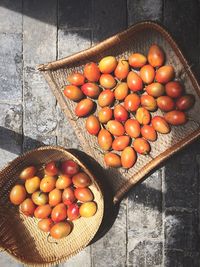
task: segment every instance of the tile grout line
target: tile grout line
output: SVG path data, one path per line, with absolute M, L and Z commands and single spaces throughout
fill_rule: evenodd
M 24 0 L 22 0 L 22 133 L 21 148 L 21 152 L 24 152 L 24 123 L 25 111 L 24 94 L 24 75 L 25 77 L 24 72 Z
M 58 38 L 59 24 L 59 0 L 57 0 L 56 11 L 56 60 L 58 60 L 58 52 L 59 42 Z M 59 124 L 58 122 L 59 120 L 57 112 L 58 114 L 58 102 L 56 98 L 55 107 L 55 111 L 57 115 L 57 124 L 55 132 L 56 144 L 57 146 L 58 144 L 58 126 Z

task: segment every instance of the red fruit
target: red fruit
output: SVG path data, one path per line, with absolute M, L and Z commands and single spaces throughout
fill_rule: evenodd
M 101 91 L 98 85 L 94 83 L 88 82 L 90 83 L 86 83 L 82 85 L 81 89 L 84 94 L 89 97 L 94 99 L 98 98 L 99 95 Z
M 128 61 L 129 59 L 129 65 L 133 67 L 134 68 L 140 68 L 146 64 L 147 60 L 147 58 L 143 55 L 139 53 L 135 53 L 130 55 Z
M 70 74 L 67 78 L 67 79 L 72 85 L 79 86 L 83 85 L 85 81 L 85 78 L 82 74 L 78 73 L 74 73 Z
M 156 117 L 153 117 L 151 122 L 153 127 L 156 131 L 160 133 L 165 134 L 169 133 L 171 129 L 170 128 L 169 124 L 167 122 L 163 117 L 159 116 L 154 116 Z
M 165 89 L 164 85 L 163 85 L 160 83 L 156 83 L 158 82 L 150 84 L 146 87 L 146 91 L 148 94 L 149 95 L 153 97 L 158 97 L 164 94 L 165 93 Z
M 134 119 L 128 119 L 125 123 L 125 130 L 128 135 L 133 138 L 136 138 L 140 136 L 140 125 L 138 121 Z
M 115 87 L 116 83 L 116 81 L 112 75 L 110 74 L 102 74 L 100 77 L 100 78 L 99 82 L 101 86 L 107 89 L 111 89 L 111 88 Z
M 61 190 L 66 188 L 70 186 L 72 182 L 72 181 L 69 175 L 66 175 L 63 174 L 59 175 L 59 176 L 56 182 L 56 187 L 57 189 L 61 189 Z
M 68 219 L 72 221 L 78 219 L 80 217 L 79 210 L 79 206 L 76 204 L 70 204 L 72 205 L 68 206 L 67 213 L 67 217 L 70 218 Z
M 148 62 L 154 67 L 159 67 L 163 65 L 164 64 L 165 56 L 163 50 L 157 45 L 155 44 L 151 46 L 148 52 Z
M 194 103 L 195 103 L 195 99 L 194 95 L 188 94 L 182 96 L 177 100 L 176 105 L 177 109 L 182 110 L 180 111 L 185 111 L 191 109 L 189 108 L 193 107 Z
M 51 215 L 51 219 L 55 222 L 60 222 L 66 219 L 67 217 L 67 209 L 65 205 L 63 204 L 65 203 L 61 203 L 59 204 L 53 208 Z
M 49 195 L 49 202 L 50 206 L 55 206 L 59 204 L 62 200 L 62 191 L 56 188 L 50 192 Z
M 12 189 L 10 193 L 10 197 L 9 195 L 11 203 L 15 205 L 19 205 L 25 200 L 26 196 L 26 191 L 24 186 L 22 185 L 15 185 Z
M 98 103 L 100 107 L 104 107 L 112 105 L 115 99 L 114 94 L 111 90 L 107 89 L 103 91 L 102 91 L 99 96 L 98 99 Z
M 101 109 L 98 114 L 99 121 L 102 123 L 106 123 L 110 120 L 112 119 L 113 113 L 112 109 L 108 107 L 105 107 Z
M 30 166 L 25 168 L 24 168 L 20 174 L 19 177 L 20 179 L 25 180 L 32 178 L 35 176 L 37 170 L 36 169 L 34 166 Z
M 136 138 L 138 139 L 135 139 L 133 143 L 133 147 L 137 153 L 144 155 L 145 155 L 149 154 L 150 150 L 151 150 L 150 145 L 145 139 L 141 138 Z
M 151 117 L 151 116 L 148 110 L 142 107 L 141 107 L 137 109 L 136 114 L 136 118 L 139 123 L 145 125 L 150 123 Z
M 179 83 L 181 82 L 175 81 L 171 81 L 173 82 L 168 82 L 165 86 L 166 93 L 169 97 L 176 98 L 180 97 L 181 96 L 183 92 L 183 88 L 181 84 Z
M 143 89 L 143 83 L 141 77 L 136 73 L 132 71 L 130 71 L 127 77 L 127 84 L 130 89 L 130 90 L 135 91 L 133 92 L 139 91 Z
M 86 202 L 91 201 L 94 199 L 94 196 L 91 190 L 90 189 L 86 187 L 87 188 L 77 188 L 74 190 L 74 194 L 76 198 L 77 199 L 82 202 Z
M 54 176 L 58 174 L 58 169 L 56 165 L 56 162 L 52 161 L 48 163 L 47 163 L 45 167 L 45 175 L 52 176 Z
M 172 80 L 174 77 L 175 76 L 174 69 L 172 66 L 168 65 L 160 67 L 158 70 L 157 70 L 155 78 L 157 82 L 165 84 Z
M 124 107 L 125 107 L 127 111 L 134 112 L 139 108 L 140 104 L 140 98 L 137 94 L 133 93 L 134 94 L 130 94 L 125 98 L 124 103 Z
M 72 227 L 70 223 L 66 222 L 60 222 L 55 224 L 51 227 L 50 232 L 50 234 L 53 238 L 58 239 L 64 238 L 65 237 L 69 235 L 72 229 Z
M 34 212 L 34 216 L 37 218 L 42 219 L 48 218 L 48 217 L 51 213 L 52 210 L 50 205 L 48 204 L 44 205 L 42 205 L 37 207 Z
M 120 59 L 116 68 L 114 72 L 115 76 L 120 80 L 125 79 L 127 76 L 129 72 L 129 66 L 128 62 L 124 59 Z
M 157 138 L 157 134 L 154 128 L 153 127 L 153 126 L 148 125 L 144 125 L 143 127 L 142 125 L 141 131 L 141 135 L 146 139 L 150 141 L 155 141 Z
M 111 167 L 112 167 L 116 168 L 121 167 L 121 160 L 120 156 L 114 153 L 110 152 L 104 155 L 104 159 L 106 166 Z
M 79 172 L 79 173 L 73 176 L 72 179 L 74 186 L 77 187 L 82 188 L 90 186 L 92 182 L 91 181 L 90 177 L 84 172 Z
M 91 115 L 87 118 L 86 123 L 86 128 L 88 132 L 92 135 L 97 135 L 100 130 L 101 126 L 100 128 L 100 124 L 98 119 L 95 115 Z
M 127 147 L 122 151 L 121 158 L 122 167 L 126 168 L 130 168 L 135 164 L 137 159 L 137 155 L 135 151 L 132 147 L 128 146 L 130 147 Z
M 141 77 L 143 82 L 147 84 L 149 84 L 153 82 L 155 77 L 155 72 L 154 68 L 150 65 L 147 65 L 143 66 L 140 70 L 140 77 Z
M 63 191 L 62 198 L 63 203 L 68 206 L 75 202 L 76 202 L 76 200 L 73 189 L 69 187 L 70 188 L 67 188 Z
M 129 91 L 127 83 L 123 82 L 121 83 L 119 83 L 116 87 L 114 93 L 114 97 L 115 95 L 116 100 L 120 100 L 120 101 L 125 99 L 125 98 L 128 94 Z
M 88 63 L 87 63 L 84 68 L 84 75 L 88 81 L 93 82 L 98 82 L 98 81 L 100 77 L 100 71 L 96 63 L 92 62 Z
M 110 149 L 112 145 L 112 140 L 113 142 L 112 136 L 109 131 L 105 129 L 101 129 L 98 135 L 98 143 L 101 149 L 105 150 L 106 151 Z
M 38 228 L 43 231 L 46 232 L 50 232 L 51 229 L 54 224 L 52 220 L 49 218 L 45 218 L 47 219 L 43 219 L 38 222 Z
M 150 111 L 155 111 L 157 108 L 157 103 L 154 97 L 150 95 L 142 95 L 141 98 L 141 105 L 145 108 Z
M 36 208 L 36 206 L 30 198 L 25 199 L 22 203 L 21 202 L 20 208 L 23 214 L 25 214 L 27 216 L 33 216 L 34 212 Z
M 174 111 L 171 111 L 165 114 L 164 117 L 165 119 L 169 124 L 177 126 L 178 125 L 182 125 L 186 123 L 187 122 L 187 118 L 185 113 L 181 111 L 176 110 L 172 110 Z
M 127 120 L 129 115 L 126 109 L 120 104 L 119 104 L 115 106 L 114 109 L 114 117 L 117 121 L 122 122 L 126 121 Z
M 94 107 L 94 102 L 90 99 L 84 99 L 80 101 L 77 105 L 75 109 L 75 112 L 76 116 L 81 117 L 87 116 L 93 109 Z
M 169 111 L 173 110 L 175 107 L 175 103 L 171 97 L 167 96 L 161 96 L 157 98 L 157 104 L 158 106 L 161 110 L 166 112 Z
M 122 136 L 125 132 L 125 130 L 123 124 L 122 124 L 119 122 L 115 120 L 110 120 L 107 124 L 107 128 L 109 132 L 115 136 Z
M 115 57 L 111 56 L 107 56 L 103 58 L 102 58 L 99 63 L 99 68 L 101 72 L 106 74 L 110 73 L 114 71 L 117 65 L 117 61 Z
M 63 174 L 70 175 L 70 176 L 74 175 L 79 172 L 80 167 L 79 166 L 77 163 L 72 160 L 66 160 L 62 162 L 61 165 L 61 169 Z
M 112 144 L 112 149 L 117 151 L 121 151 L 123 150 L 129 145 L 130 141 L 130 137 L 125 135 L 126 136 L 122 136 L 116 137 Z
M 84 96 L 82 92 L 77 86 L 73 85 L 67 85 L 64 90 L 63 92 L 65 96 L 71 100 L 77 102 L 75 101 L 80 101 Z

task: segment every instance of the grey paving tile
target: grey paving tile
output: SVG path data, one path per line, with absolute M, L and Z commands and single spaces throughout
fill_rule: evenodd
M 59 267 L 90 267 L 91 265 L 90 248 L 91 247 L 86 247 L 85 249 L 81 251 L 78 255 L 76 255 L 70 259 L 66 262 L 62 264 L 59 265 Z
M 0 86 L 0 90 L 1 94 L 0 101 L 16 103 L 20 103 L 22 96 L 22 34 L 18 34 L 0 33 L 0 48 L 1 46 L 0 53 L 0 79 L 1 81 Z

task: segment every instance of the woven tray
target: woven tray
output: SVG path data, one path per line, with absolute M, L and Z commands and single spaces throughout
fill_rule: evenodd
M 151 44 L 155 43 L 161 46 L 164 50 L 166 54 L 166 64 L 172 64 L 175 68 L 176 74 L 176 78 L 182 82 L 185 88 L 186 92 L 194 94 L 196 99 L 195 106 L 189 112 L 189 117 L 195 121 L 189 121 L 185 126 L 173 127 L 171 133 L 167 135 L 158 134 L 158 141 L 151 143 L 153 160 L 147 156 L 139 156 L 136 164 L 126 173 L 121 169 L 108 169 L 107 173 L 115 195 L 114 202 L 119 201 L 128 190 L 151 170 L 170 156 L 200 136 L 200 130 L 199 126 L 200 120 L 200 88 L 195 77 L 182 53 L 176 43 L 170 35 L 164 28 L 157 24 L 152 22 L 143 22 L 133 26 L 127 30 L 116 35 L 87 50 L 81 52 L 66 58 L 53 62 L 39 66 L 38 69 L 43 71 L 44 76 L 48 83 L 53 93 L 57 99 L 63 111 L 71 123 L 74 129 L 76 134 L 79 139 L 84 151 L 98 161 L 104 169 L 106 168 L 103 160 L 103 156 L 93 147 L 97 146 L 97 138 L 89 135 L 85 129 L 85 119 L 79 119 L 77 122 L 73 121 L 75 104 L 65 98 L 62 92 L 62 88 L 66 83 L 66 77 L 71 73 L 75 71 L 83 72 L 83 65 L 90 61 L 98 62 L 103 57 L 107 55 L 113 55 L 118 58 L 122 56 L 126 58 L 133 52 L 140 52 L 146 54 Z M 161 111 L 158 111 L 157 114 L 162 114 Z

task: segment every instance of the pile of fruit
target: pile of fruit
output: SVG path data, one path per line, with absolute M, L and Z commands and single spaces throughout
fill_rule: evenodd
M 195 96 L 185 93 L 183 86 L 178 80 L 174 80 L 175 76 L 175 71 L 172 65 L 164 65 L 165 61 L 165 54 L 161 47 L 155 44 L 149 48 L 147 57 L 140 53 L 134 53 L 130 55 L 128 59 L 122 58 L 118 60 L 113 56 L 107 56 L 101 59 L 99 64 L 93 62 L 87 63 L 84 67 L 83 73 L 73 73 L 66 78 L 69 84 L 65 86 L 63 93 L 69 99 L 78 103 L 75 109 L 75 115 L 78 117 L 87 117 L 86 122 L 86 128 L 89 134 L 96 135 L 100 149 L 104 151 L 104 159 L 107 166 L 112 167 L 119 167 L 130 168 L 135 164 L 138 154 L 149 155 L 151 149 L 150 142 L 156 141 L 157 137 L 157 133 L 168 134 L 171 129 L 171 125 L 176 126 L 185 124 L 188 118 L 185 112 L 193 106 L 195 102 Z M 163 112 L 163 116 L 153 114 L 158 108 Z M 97 104 L 100 108 L 97 116 L 90 114 L 95 112 Z
M 10 193 L 10 202 L 15 205 L 20 205 L 19 208 L 24 215 L 34 217 L 39 219 L 38 224 L 39 229 L 45 232 L 50 232 L 50 234 L 53 238 L 58 239 L 65 237 L 72 231 L 73 226 L 72 221 L 77 219 L 82 216 L 87 218 L 93 216 L 97 210 L 97 204 L 93 201 L 94 197 L 93 193 L 89 187 L 92 182 L 88 175 L 83 171 L 82 171 L 77 163 L 71 160 L 67 160 L 62 162 L 50 162 L 43 167 L 37 168 L 34 166 L 29 166 L 22 170 L 19 176 L 21 182 L 13 187 Z

